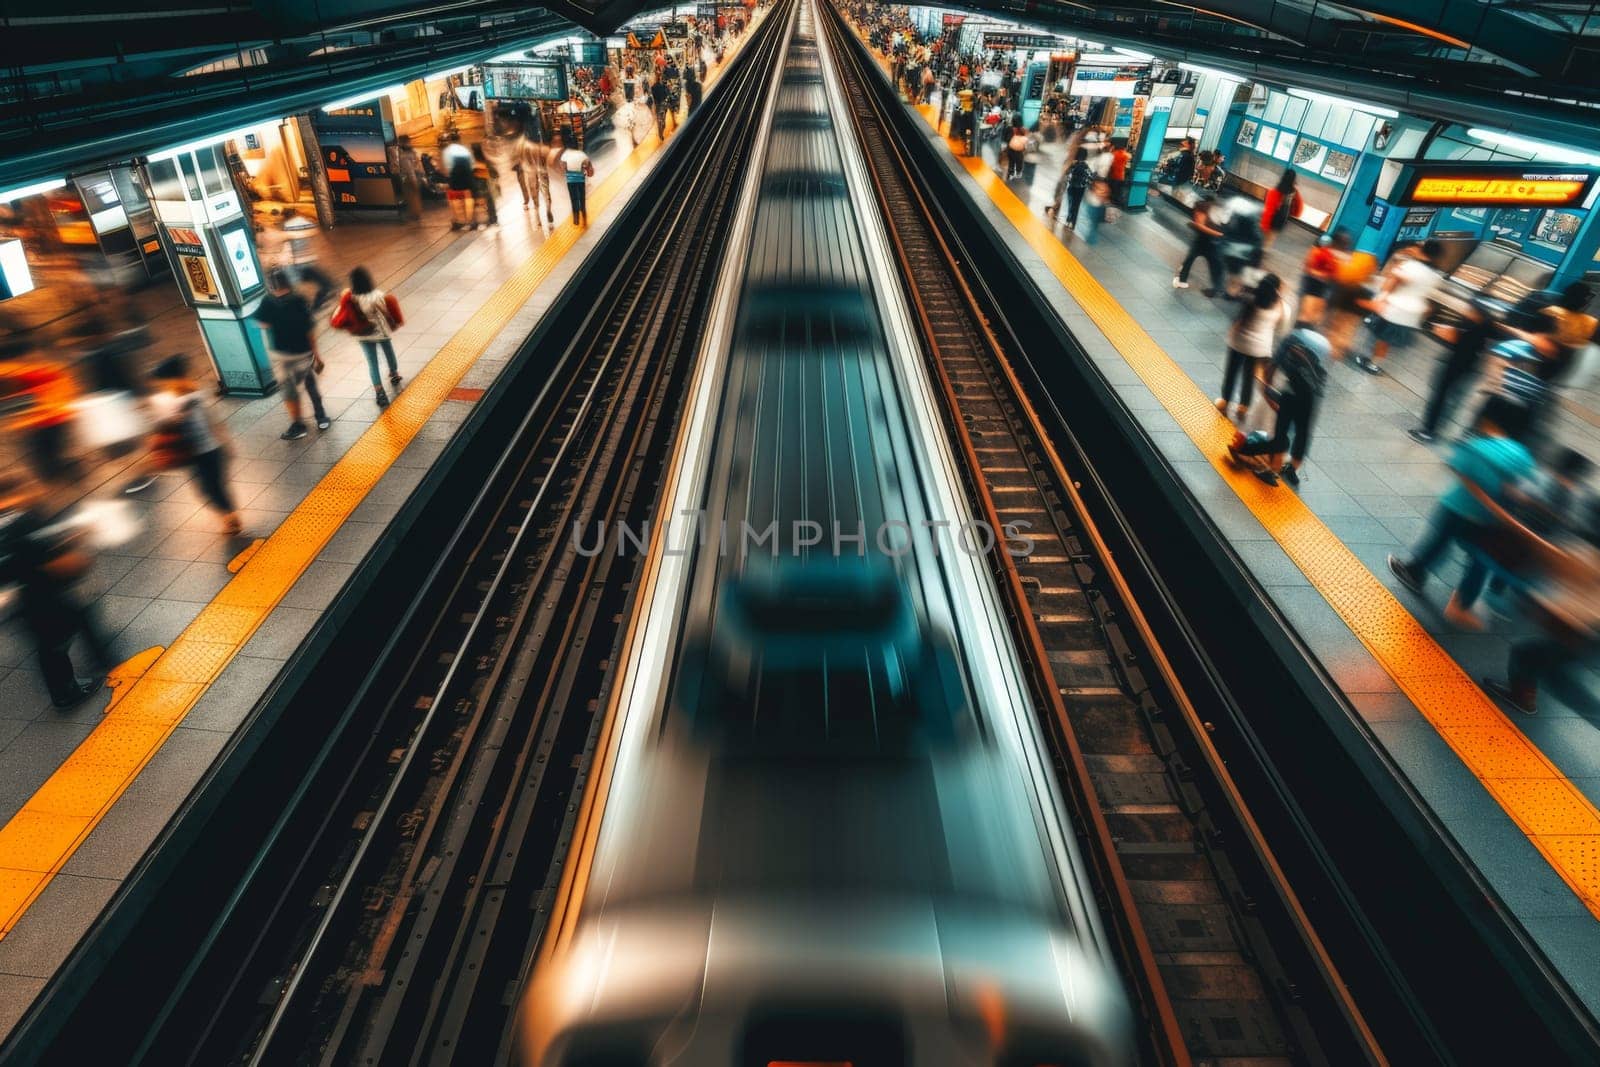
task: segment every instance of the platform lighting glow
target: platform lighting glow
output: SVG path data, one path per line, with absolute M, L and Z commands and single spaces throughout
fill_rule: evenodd
M 44 180 L 28 185 L 0 191 L 0 203 L 9 203 L 16 200 L 61 188 L 66 185 L 66 178 Z
M 1600 166 L 1600 156 L 1581 152 L 1548 143 L 1531 140 L 1507 133 L 1500 133 L 1480 128 L 1470 128 L 1467 132 L 1470 137 L 1487 144 L 1530 154 L 1537 160 L 1592 166 Z
M 321 110 L 329 112 L 374 100 L 380 97 L 404 92 L 405 86 L 401 84 L 365 92 L 348 98 L 322 105 Z
M 242 138 L 245 134 L 253 131 L 254 127 L 248 127 L 210 135 L 203 138 L 180 145 L 166 148 L 147 156 L 147 162 L 156 162 L 169 159 L 198 150 L 223 141 Z
M 1150 62 L 1154 61 L 1156 57 L 1154 55 L 1119 46 L 1113 46 L 1112 51 L 1140 62 Z
M 1179 62 L 1179 69 L 1189 72 L 1239 83 L 1244 83 L 1250 80 L 1245 76 L 1185 62 Z
M 1390 119 L 1397 118 L 1399 113 L 1393 109 L 1350 99 L 1298 88 L 1289 88 L 1289 93 L 1300 98 L 1316 102 L 1324 102 L 1333 106 L 1340 106 L 1381 118 Z

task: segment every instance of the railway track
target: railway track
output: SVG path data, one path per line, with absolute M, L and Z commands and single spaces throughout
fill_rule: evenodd
M 1058 455 L 1010 365 L 1019 347 L 991 295 L 964 275 L 961 255 L 944 236 L 948 225 L 921 190 L 860 42 L 832 6 L 825 21 L 845 88 L 844 108 L 861 140 L 935 382 L 944 396 L 946 423 L 967 463 L 969 493 L 979 516 L 995 527 L 1027 522 L 1034 551 L 1024 558 L 990 554 L 1036 699 L 1054 743 L 1058 773 L 1097 878 L 1101 907 L 1144 1024 L 1145 1054 L 1152 1063 L 1176 1063 L 1252 1057 L 1310 1063 L 1347 1063 L 1381 1059 L 1245 812 L 1128 591 L 1078 489 L 1095 478 L 1080 456 Z M 1252 887 L 1274 885 L 1279 898 L 1266 901 Z
M 756 111 L 781 42 L 785 5 L 780 5 L 682 138 L 652 218 L 638 234 L 569 346 L 556 381 L 542 394 L 484 486 L 474 542 L 466 546 L 426 639 L 392 672 L 398 680 L 374 706 L 365 742 L 354 756 L 327 767 L 344 781 L 324 790 L 321 812 L 289 812 L 209 946 L 140 1049 L 144 1062 L 485 1062 L 507 1058 L 515 988 L 542 928 L 545 896 L 565 852 L 573 798 L 581 791 L 597 709 L 603 706 L 613 648 L 626 615 L 639 554 L 581 551 L 573 523 L 641 526 L 651 515 L 699 328 L 756 133 L 746 117 Z

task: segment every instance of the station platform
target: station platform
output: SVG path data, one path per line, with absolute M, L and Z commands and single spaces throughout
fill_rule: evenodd
M 110 674 L 107 693 L 65 713 L 52 707 L 26 637 L 14 622 L 0 626 L 0 1038 L 9 1033 L 136 868 L 374 546 L 472 410 L 651 171 L 663 144 L 643 108 L 590 149 L 597 173 L 589 181 L 590 226 L 574 226 L 561 188 L 553 226 L 524 209 L 512 174 L 500 175 L 499 227 L 452 233 L 445 205 L 432 205 L 420 224 L 361 224 L 319 236 L 319 266 L 337 280 L 355 264 L 368 266 L 380 287 L 397 295 L 407 322 L 394 338 L 405 386 L 384 411 L 374 403 L 365 360 L 353 338 L 321 325 L 318 342 L 328 368 L 320 378 L 332 427 L 294 442 L 278 438 L 288 421 L 280 398 L 211 400 L 209 414 L 230 453 L 228 476 L 240 505 L 245 532 L 229 538 L 186 473 L 169 473 L 129 501 L 141 530 L 131 542 L 98 557 L 77 591 L 91 606 L 123 663 Z M 153 349 L 165 355 L 197 347 L 192 315 L 152 294 Z M 90 498 L 119 496 L 135 459 L 103 464 L 79 487 Z M 762 7 L 705 80 L 709 93 L 767 11 Z
M 1223 376 L 1227 328 L 1239 305 L 1203 296 L 1204 265 L 1196 264 L 1193 289 L 1175 290 L 1171 283 L 1188 245 L 1187 210 L 1152 193 L 1149 210 L 1122 214 L 1090 243 L 1044 214 L 1063 164 L 1065 143 L 1048 144 L 1030 180 L 1007 181 L 995 147 L 973 158 L 943 133 L 938 95 L 929 104 L 911 105 L 955 175 L 1171 467 L 1348 699 L 1361 721 L 1581 1001 L 1600 1016 L 1600 676 L 1591 665 L 1544 689 L 1534 717 L 1503 710 L 1480 687 L 1481 678 L 1505 678 L 1509 646 L 1532 626 L 1479 610 L 1487 625 L 1481 633 L 1456 631 L 1443 617 L 1444 600 L 1463 571 L 1461 559 L 1438 568 L 1424 598 L 1413 595 L 1393 577 L 1385 561 L 1418 543 L 1439 495 L 1455 480 L 1446 463 L 1453 431 L 1428 448 L 1406 436 L 1419 421 L 1440 347 L 1428 340 L 1391 353 L 1383 376 L 1371 377 L 1347 363 L 1332 366 L 1299 489 L 1267 484 L 1230 464 L 1225 449 L 1237 427 L 1212 406 Z M 1566 390 L 1551 436 L 1592 457 L 1600 457 L 1600 397 L 1583 385 Z M 1311 232 L 1293 226 L 1267 254 L 1266 266 L 1296 291 Z M 1465 397 L 1456 407 L 1461 419 L 1476 410 L 1479 401 Z M 873 50 L 887 80 L 889 61 Z

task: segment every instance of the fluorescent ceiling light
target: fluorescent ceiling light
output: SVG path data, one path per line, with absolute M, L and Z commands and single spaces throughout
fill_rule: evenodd
M 1399 113 L 1394 109 L 1304 89 L 1290 87 L 1287 92 L 1300 98 L 1348 108 L 1381 118 L 1391 119 L 1397 118 Z
M 246 133 L 251 132 L 255 127 L 249 127 L 211 135 L 195 141 L 161 150 L 148 156 L 146 161 L 155 162 L 170 159 L 179 155 L 186 154 L 222 141 L 240 138 Z
M 13 201 L 57 189 L 66 185 L 66 178 L 42 180 L 28 185 L 0 191 L 0 203 L 9 203 Z
M 1507 133 L 1500 133 L 1479 128 L 1470 128 L 1467 133 L 1475 139 L 1491 145 L 1499 146 L 1533 155 L 1536 159 L 1590 166 L 1600 166 L 1600 156 L 1543 142 L 1531 140 Z
M 403 84 L 399 84 L 380 89 L 372 90 L 334 102 L 323 105 L 321 109 L 325 112 L 329 112 L 352 106 L 396 93 L 403 92 L 405 88 Z
M 1113 46 L 1113 51 L 1127 57 L 1143 62 L 1151 62 L 1156 58 L 1153 55 L 1135 50 L 1119 46 Z
M 1201 75 L 1223 79 L 1239 83 L 1244 83 L 1250 80 L 1245 76 L 1185 62 L 1179 62 L 1179 68 L 1185 71 Z

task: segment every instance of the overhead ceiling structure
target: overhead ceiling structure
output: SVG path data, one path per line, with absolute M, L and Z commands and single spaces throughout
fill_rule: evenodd
M 174 0 L 0 0 L 0 188 L 60 175 L 85 160 L 121 158 L 320 106 L 336 96 L 347 97 L 574 33 L 579 20 L 593 21 L 593 13 L 558 0 L 537 7 L 510 0 Z
M 1600 4 L 1541 0 L 1213 0 L 1114 0 L 1110 3 L 1070 0 L 974 0 L 956 5 L 1107 43 L 1139 48 L 1257 78 L 1356 96 L 1403 110 L 1600 149 Z
M 567 35 L 578 26 L 605 34 L 661 0 L 547 0 L 539 7 L 501 0 L 0 0 L 0 187 L 59 175 L 84 158 L 115 158 L 264 120 L 473 60 Z M 1366 98 L 1402 109 L 1600 149 L 1600 3 L 1528 0 L 1204 0 L 1196 5 L 1176 0 L 966 0 L 955 7 L 1272 80 Z

